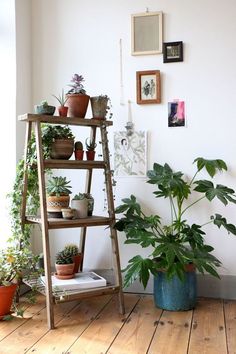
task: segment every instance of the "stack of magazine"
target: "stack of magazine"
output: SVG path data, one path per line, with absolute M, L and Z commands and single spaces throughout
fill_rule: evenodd
M 106 279 L 105 279 L 99 275 L 94 272 L 81 272 L 75 274 L 74 278 L 65 280 L 58 279 L 53 275 L 51 276 L 52 280 L 52 287 L 57 287 L 58 289 L 65 290 L 76 290 L 93 288 L 106 286 Z M 44 285 L 46 281 L 46 277 L 41 275 L 41 279 Z

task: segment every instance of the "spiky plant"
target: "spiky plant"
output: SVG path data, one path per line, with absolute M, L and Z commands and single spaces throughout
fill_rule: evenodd
M 71 192 L 71 190 L 69 189 L 73 188 L 69 185 L 70 181 L 68 181 L 67 182 L 66 177 L 58 176 L 60 177 L 52 177 L 48 182 L 46 189 L 49 196 L 56 196 L 58 197 L 62 195 L 69 195 Z
M 69 254 L 71 253 L 65 250 L 63 250 L 59 252 L 56 255 L 56 264 L 71 264 L 73 263 L 72 256 L 73 255 Z
M 97 145 L 95 141 L 93 141 L 89 138 L 87 138 L 85 142 L 87 151 L 94 151 Z
M 60 94 L 57 96 L 53 94 L 52 96 L 56 98 L 60 105 L 61 106 L 63 107 L 67 101 L 68 99 L 68 97 L 65 97 L 64 90 L 65 89 L 62 89 L 62 93 L 60 96 Z
M 75 144 L 75 150 L 83 150 L 83 143 L 80 141 L 76 141 Z
M 75 256 L 79 254 L 79 249 L 77 245 L 75 244 L 67 244 L 66 246 L 65 244 L 64 251 L 66 252 L 72 256 Z

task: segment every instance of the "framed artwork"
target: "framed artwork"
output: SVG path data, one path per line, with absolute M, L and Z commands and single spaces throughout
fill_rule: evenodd
M 147 135 L 145 131 L 134 131 L 131 135 L 127 135 L 127 131 L 118 131 L 114 133 L 114 175 L 118 177 L 146 177 L 147 163 L 146 164 L 147 150 Z
M 163 61 L 164 63 L 175 62 L 179 62 L 183 61 L 183 42 L 181 41 L 177 41 L 179 42 L 173 42 L 163 43 Z
M 158 54 L 162 53 L 162 12 L 148 12 L 144 13 L 135 14 L 131 15 L 131 36 L 132 40 L 131 41 L 132 49 L 131 51 L 132 55 L 141 55 Z
M 156 70 L 152 71 L 140 71 L 136 72 L 136 86 L 137 104 L 146 104 L 161 103 L 161 87 L 160 72 L 159 70 Z
M 175 100 L 172 102 L 168 102 L 168 127 L 184 127 L 185 125 L 185 101 Z

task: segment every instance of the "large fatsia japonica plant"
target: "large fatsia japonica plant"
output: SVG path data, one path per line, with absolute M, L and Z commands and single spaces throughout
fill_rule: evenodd
M 235 225 L 228 223 L 225 217 L 217 213 L 209 216 L 204 224 L 200 225 L 197 223 L 190 224 L 186 218 L 186 213 L 190 208 L 194 208 L 198 204 L 205 198 L 210 202 L 216 198 L 226 206 L 230 203 L 236 203 L 235 193 L 233 189 L 220 184 L 214 184 L 211 180 L 201 179 L 197 179 L 198 175 L 204 168 L 212 179 L 218 171 L 227 171 L 227 166 L 225 162 L 219 159 L 213 160 L 207 160 L 203 158 L 197 158 L 193 161 L 197 166 L 196 172 L 190 182 L 181 171 L 174 172 L 168 164 L 161 165 L 154 162 L 153 169 L 147 172 L 148 179 L 147 182 L 156 186 L 156 191 L 153 192 L 156 198 L 164 198 L 169 201 L 171 220 L 168 225 L 163 225 L 159 215 L 146 215 L 142 210 L 141 206 L 133 194 L 128 198 L 122 199 L 123 204 L 116 208 L 116 213 L 124 213 L 122 217 L 115 223 L 115 228 L 120 231 L 124 231 L 126 236 L 125 244 L 138 244 L 144 248 L 149 247 L 153 248 L 151 254 L 146 258 L 137 255 L 130 259 L 128 265 L 124 270 L 125 274 L 124 285 L 126 287 L 130 285 L 138 278 L 145 288 L 146 287 L 151 273 L 156 276 L 158 269 L 165 269 L 169 279 L 175 275 L 184 280 L 185 269 L 186 265 L 190 263 L 194 264 L 200 273 L 209 273 L 215 277 L 219 277 L 217 270 L 221 263 L 212 253 L 213 247 L 205 243 L 205 238 L 204 226 L 208 224 L 216 225 L 219 228 L 224 228 L 229 233 L 236 235 L 236 229 Z

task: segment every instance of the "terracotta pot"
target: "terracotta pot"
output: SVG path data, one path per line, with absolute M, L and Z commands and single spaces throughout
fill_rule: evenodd
M 66 195 L 62 196 L 58 196 L 60 197 L 54 196 L 47 196 L 47 211 L 50 212 L 57 212 L 61 213 L 61 209 L 68 208 L 70 200 L 70 196 L 69 195 Z
M 102 97 L 96 96 L 90 98 L 93 118 L 98 119 L 105 119 L 107 111 L 108 98 L 106 97 Z
M 8 286 L 0 286 L 0 300 L 1 298 L 0 305 L 0 319 L 5 316 L 9 314 L 10 314 L 10 312 L 14 296 L 16 290 L 18 285 L 16 284 L 12 284 Z
M 67 117 L 68 109 L 68 107 L 66 106 L 62 106 L 58 107 L 58 110 L 59 116 Z
M 75 150 L 74 152 L 75 156 L 75 160 L 83 160 L 83 156 L 84 152 L 83 150 Z
M 78 94 L 67 94 L 67 98 L 68 98 L 66 103 L 69 109 L 68 112 L 69 117 L 71 117 L 84 118 L 86 114 L 90 96 L 86 95 Z
M 78 254 L 78 255 L 72 257 L 73 259 L 73 261 L 75 265 L 74 266 L 74 273 L 78 273 L 80 268 L 80 266 L 82 259 L 82 254 Z
M 55 264 L 56 272 L 55 276 L 59 279 L 70 279 L 74 277 L 74 268 L 75 264 L 73 263 L 69 264 Z
M 87 160 L 94 160 L 95 156 L 95 151 L 86 151 L 86 154 Z
M 62 159 L 66 160 L 70 158 L 72 156 L 74 147 L 74 140 L 72 139 L 55 139 L 51 146 L 50 157 L 53 159 Z

